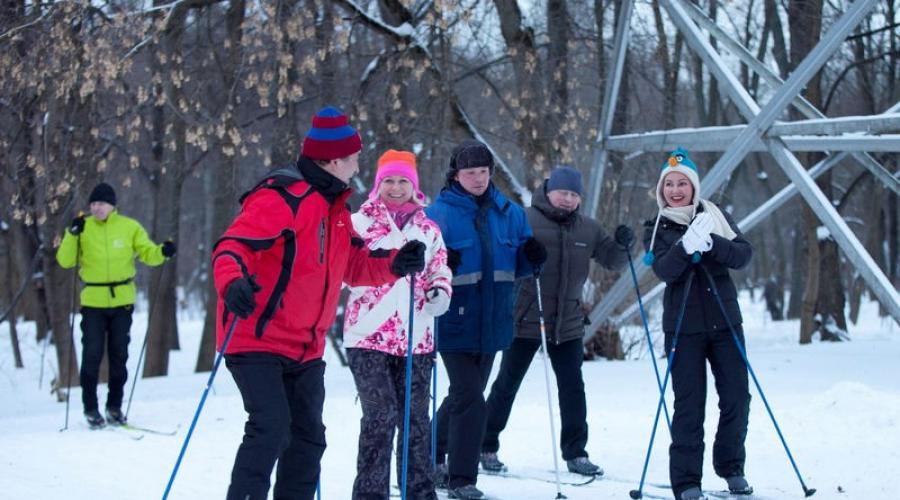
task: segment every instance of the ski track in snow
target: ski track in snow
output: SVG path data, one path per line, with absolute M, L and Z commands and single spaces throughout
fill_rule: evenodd
M 37 388 L 41 346 L 35 342 L 33 324 L 17 324 L 26 368 L 14 368 L 7 322 L 0 326 L 0 466 L 1 497 L 81 500 L 161 498 L 209 374 L 193 374 L 203 317 L 191 311 L 180 313 L 181 350 L 170 355 L 170 376 L 139 380 L 128 421 L 133 425 L 158 430 L 178 430 L 174 436 L 123 430 L 89 431 L 81 415 L 80 389 L 72 390 L 69 429 L 61 433 L 66 410 L 49 391 L 50 380 L 56 376 L 56 356 L 52 346 L 46 353 L 43 387 Z M 767 322 L 763 303 L 741 297 L 749 357 L 808 487 L 817 488 L 815 499 L 896 499 L 893 483 L 900 465 L 900 329 L 892 321 L 877 317 L 877 303 L 864 303 L 859 324 L 850 327 L 851 342 L 797 345 L 798 322 Z M 596 361 L 584 363 L 590 427 L 589 455 L 604 468 L 607 476 L 582 487 L 563 485 L 562 492 L 570 499 L 627 499 L 629 491 L 638 487 L 658 396 L 652 366 L 646 358 L 619 362 Z M 170 499 L 224 498 L 234 454 L 241 439 L 245 415 L 229 371 L 221 367 L 183 460 Z M 328 445 L 323 461 L 322 494 L 324 500 L 350 499 L 355 468 L 360 410 L 351 376 L 330 351 L 327 355 L 325 419 Z M 507 429 L 501 436 L 500 457 L 514 474 L 534 474 L 553 480 L 543 372 L 537 356 L 519 392 Z M 747 445 L 746 475 L 756 491 L 754 499 L 803 499 L 803 492 L 751 380 L 752 405 Z M 477 485 L 491 499 L 553 499 L 556 495 L 555 483 L 481 475 Z M 660 421 L 644 488 L 645 498 L 670 498 L 667 461 L 668 433 L 664 421 Z M 717 418 L 716 399 L 711 376 L 707 409 L 704 487 L 712 493 L 726 486 L 712 471 L 711 452 Z M 129 370 L 133 372 L 146 326 L 146 313 L 138 312 L 133 326 Z M 446 372 L 439 371 L 439 398 L 447 394 Z M 660 310 L 651 310 L 649 316 L 658 323 Z M 101 405 L 105 400 L 105 385 L 99 391 Z M 76 346 L 80 348 L 80 332 L 76 331 Z

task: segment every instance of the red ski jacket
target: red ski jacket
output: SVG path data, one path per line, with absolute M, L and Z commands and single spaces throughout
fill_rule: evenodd
M 230 354 L 244 352 L 266 352 L 278 354 L 303 362 L 322 357 L 326 341 L 326 333 L 334 321 L 342 282 L 355 286 L 376 286 L 399 279 L 389 270 L 395 251 L 372 254 L 354 232 L 346 202 L 352 190 L 346 189 L 331 203 L 304 180 L 297 169 L 280 169 L 272 172 L 252 190 L 243 196 L 241 211 L 213 249 L 214 282 L 218 294 L 217 311 L 217 349 L 221 350 L 226 332 L 234 316 L 225 308 L 223 298 L 229 285 L 238 278 L 252 276 L 261 289 L 255 296 L 257 307 L 248 318 L 239 320 L 226 351 Z

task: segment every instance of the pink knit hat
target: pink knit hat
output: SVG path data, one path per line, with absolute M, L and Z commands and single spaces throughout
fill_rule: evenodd
M 414 189 L 413 200 L 421 205 L 424 205 L 425 197 L 419 188 L 419 180 L 417 172 L 416 161 L 415 155 L 411 152 L 390 149 L 383 154 L 378 160 L 375 180 L 373 188 L 368 197 L 369 201 L 377 198 L 380 185 L 384 178 L 391 176 L 402 176 L 408 179 L 412 184 Z

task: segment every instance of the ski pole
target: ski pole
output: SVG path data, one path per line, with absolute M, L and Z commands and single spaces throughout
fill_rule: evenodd
M 654 420 L 639 486 L 638 490 L 632 490 L 628 493 L 631 498 L 636 500 L 642 498 L 642 490 L 645 483 L 647 470 L 662 407 L 665 405 L 665 392 L 668 382 L 676 352 L 677 344 L 690 291 L 694 276 L 693 268 L 690 272 L 686 281 L 684 296 L 680 308 L 673 337 L 672 345 L 667 357 L 667 365 Z
M 639 310 L 647 341 L 650 354 L 650 358 L 652 362 L 659 390 L 663 393 L 663 387 L 661 381 L 650 332 L 645 310 L 643 304 L 638 281 L 630 249 L 626 247 L 625 250 L 628 257 L 629 266 L 638 302 Z M 668 427 L 671 435 L 671 422 L 666 403 L 663 406 Z
M 76 248 L 75 271 L 73 278 L 73 286 L 71 308 L 71 316 L 69 328 L 69 339 L 70 343 L 68 352 L 67 371 L 66 409 L 65 416 L 65 423 L 60 432 L 64 431 L 68 429 L 70 402 L 72 365 L 74 356 L 74 325 L 76 312 L 75 307 L 77 290 L 78 272 L 80 257 L 80 232 L 76 237 Z M 81 211 L 78 216 L 84 216 Z
M 753 380 L 782 444 L 806 497 L 810 497 L 816 492 L 816 488 L 808 488 L 803 480 L 797 465 L 788 446 L 771 408 L 760 384 L 750 363 L 745 350 L 727 313 L 714 281 L 711 275 L 704 266 L 703 269 L 712 290 L 714 296 L 728 327 L 739 352 Z
M 220 350 L 216 357 L 215 362 L 196 410 L 170 477 L 163 495 L 161 499 L 166 500 L 171 489 L 195 427 L 208 395 L 209 391 L 225 353 L 236 326 L 239 322 L 239 318 L 236 314 L 227 332 Z
M 160 282 L 161 282 L 164 269 L 160 268 L 159 273 L 156 278 L 154 288 L 154 297 L 150 305 L 147 318 L 147 326 L 141 348 L 136 369 L 134 373 L 131 387 L 125 413 L 125 419 L 127 420 L 130 410 L 137 381 L 141 376 L 140 372 L 151 330 L 152 321 L 153 317 L 159 297 Z
M 407 485 L 409 454 L 410 409 L 411 403 L 413 356 L 414 317 L 415 307 L 415 273 L 410 273 L 410 282 L 409 321 L 407 329 L 406 377 L 405 388 L 404 418 L 403 427 L 403 444 L 401 490 L 401 499 L 406 500 L 407 496 Z
M 437 422 L 437 387 L 438 377 L 437 373 L 438 369 L 437 363 L 438 345 L 438 328 L 439 322 L 438 318 L 434 318 L 434 327 L 432 361 L 432 405 L 431 438 L 431 456 L 432 470 L 436 470 Z
M 538 268 L 534 275 L 536 290 L 540 329 L 541 337 L 543 366 L 545 378 L 545 384 L 547 393 L 548 409 L 550 423 L 552 448 L 551 452 L 554 462 L 554 469 L 557 492 L 556 499 L 563 499 L 567 498 L 561 491 L 561 487 L 557 454 L 557 449 L 555 425 L 553 410 L 552 397 L 550 387 L 550 379 L 547 359 L 549 355 L 547 344 L 545 323 L 542 303 L 540 281 L 540 271 Z

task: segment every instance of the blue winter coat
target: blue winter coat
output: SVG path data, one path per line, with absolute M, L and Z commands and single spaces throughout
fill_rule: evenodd
M 513 307 L 515 300 L 515 278 L 531 275 L 532 271 L 521 250 L 523 244 L 532 234 L 525 212 L 521 207 L 510 201 L 491 184 L 485 202 L 480 208 L 474 197 L 457 186 L 443 189 L 433 204 L 426 208 L 426 214 L 439 225 L 447 247 L 461 252 L 461 262 L 452 280 L 453 294 L 449 310 L 438 319 L 437 349 L 442 352 L 470 352 L 491 353 L 509 348 L 513 335 Z

